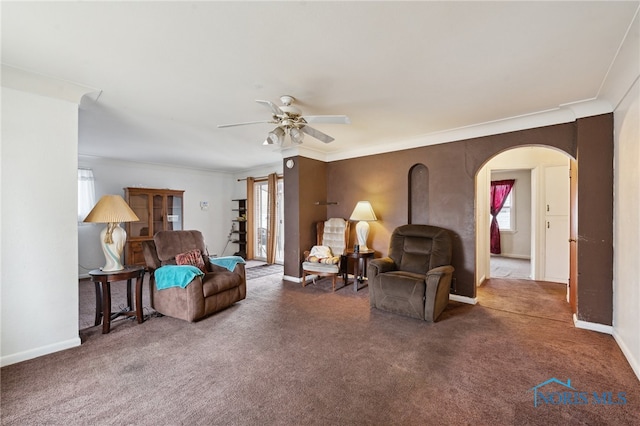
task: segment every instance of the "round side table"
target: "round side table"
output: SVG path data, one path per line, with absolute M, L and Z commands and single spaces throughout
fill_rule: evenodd
M 145 268 L 141 266 L 126 266 L 123 270 L 117 271 L 103 271 L 99 269 L 93 270 L 89 272 L 91 279 L 94 283 L 96 292 L 96 309 L 95 326 L 99 325 L 102 317 L 103 326 L 102 333 L 105 334 L 110 332 L 110 321 L 122 315 L 127 316 L 136 316 L 138 324 L 143 323 L 142 298 L 142 288 Z M 111 313 L 111 299 L 110 282 L 127 280 L 127 309 L 116 313 Z M 133 309 L 131 289 L 132 279 L 136 279 L 135 296 L 135 310 Z
M 362 250 L 356 252 L 352 250 L 347 250 L 344 255 L 345 257 L 355 259 L 354 264 L 354 292 L 358 292 L 358 283 L 364 282 L 364 278 L 366 274 L 366 268 L 368 259 L 373 258 L 375 251 L 373 250 Z

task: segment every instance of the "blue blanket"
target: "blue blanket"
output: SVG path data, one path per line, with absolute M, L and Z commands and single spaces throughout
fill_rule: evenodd
M 166 265 L 155 270 L 156 289 L 160 290 L 175 287 L 185 288 L 195 277 L 204 275 L 204 273 L 197 267 L 189 265 Z
M 227 268 L 229 271 L 233 271 L 238 263 L 243 264 L 245 263 L 244 259 L 239 256 L 227 256 L 225 257 L 210 257 L 209 259 L 212 264 L 223 267 Z

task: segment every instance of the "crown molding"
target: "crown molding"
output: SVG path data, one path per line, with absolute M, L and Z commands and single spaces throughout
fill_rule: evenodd
M 98 89 L 59 79 L 32 72 L 4 64 L 1 65 L 1 81 L 2 87 L 62 100 L 84 106 L 96 102 L 101 95 L 102 91 Z

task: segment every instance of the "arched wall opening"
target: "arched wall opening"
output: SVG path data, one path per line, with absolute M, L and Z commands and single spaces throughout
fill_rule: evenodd
M 501 240 L 504 251 L 501 255 L 507 258 L 529 259 L 530 265 L 527 279 L 555 282 L 568 284 L 570 269 L 570 249 L 569 245 L 570 229 L 570 182 L 569 173 L 572 157 L 565 152 L 552 147 L 536 145 L 516 147 L 505 150 L 488 159 L 476 173 L 476 285 L 480 285 L 499 271 L 491 268 L 492 260 L 497 261 L 496 255 L 492 256 L 489 249 L 490 240 L 489 225 L 491 220 L 489 192 L 492 178 L 500 178 L 511 177 L 515 179 L 512 209 L 514 223 L 509 230 L 501 232 Z M 513 278 L 524 278 L 517 275 Z M 509 271 L 504 275 L 509 276 Z
M 418 163 L 411 167 L 408 174 L 408 224 L 429 224 L 429 170 L 424 164 Z

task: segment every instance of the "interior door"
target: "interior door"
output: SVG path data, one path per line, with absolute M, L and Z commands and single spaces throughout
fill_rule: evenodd
M 577 246 L 578 230 L 578 196 L 577 192 L 578 166 L 578 162 L 572 159 L 570 161 L 570 234 L 569 238 L 570 256 L 569 287 L 569 300 L 571 307 L 573 313 L 577 313 L 577 295 L 578 281 L 577 258 L 578 244 Z

